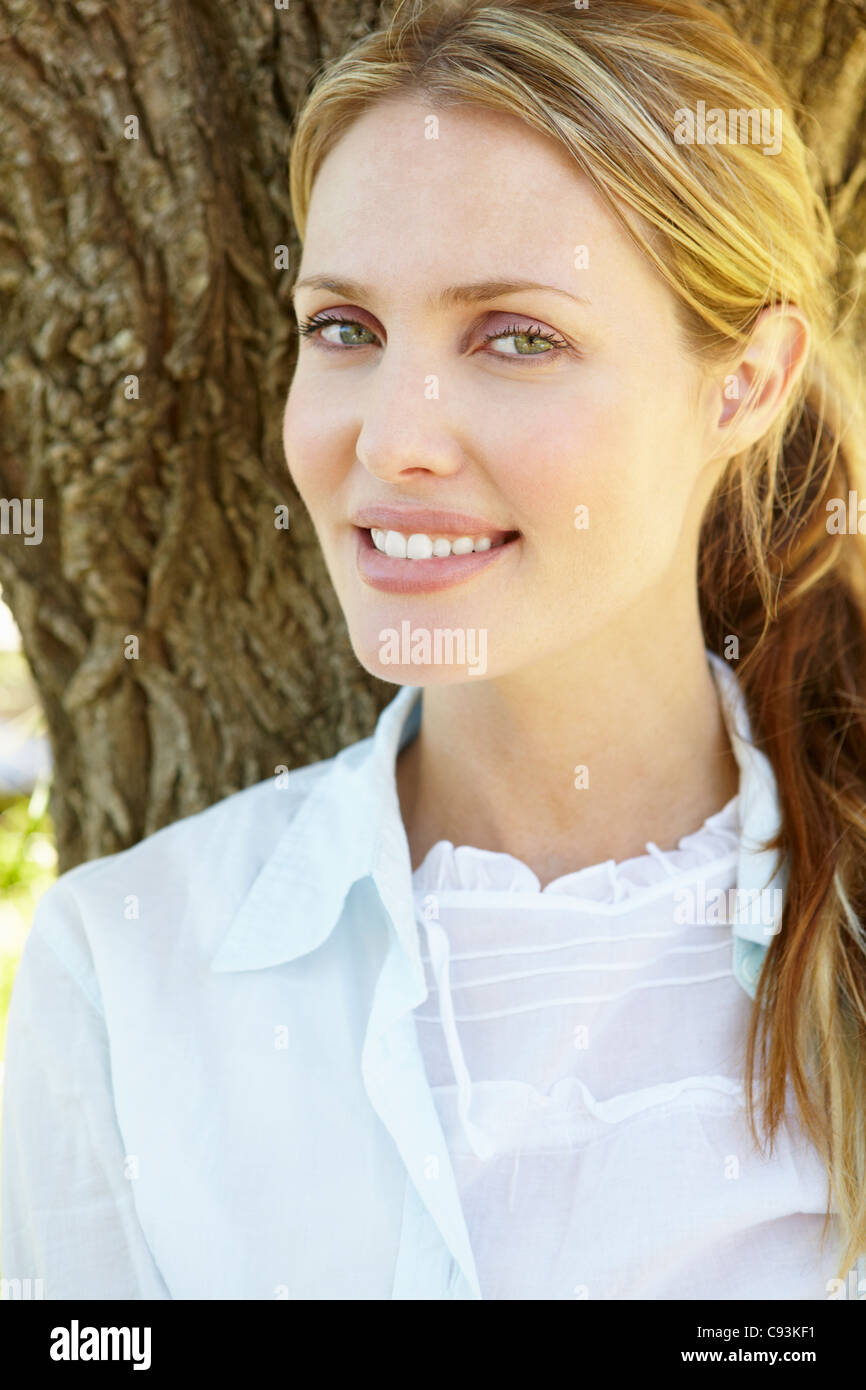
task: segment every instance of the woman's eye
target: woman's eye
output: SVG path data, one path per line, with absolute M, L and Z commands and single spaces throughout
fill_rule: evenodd
M 512 325 L 486 336 L 484 340 L 487 344 L 502 340 L 515 346 L 495 355 L 519 357 L 536 357 L 550 355 L 556 355 L 558 351 L 567 349 L 567 344 L 555 335 L 536 326 L 530 329 L 517 325 Z
M 512 324 L 486 335 L 482 340 L 485 345 L 500 341 L 514 345 L 494 353 L 495 356 L 517 358 L 555 357 L 568 349 L 568 344 L 552 332 L 535 325 L 529 328 L 523 325 Z M 326 347 L 338 350 L 364 347 L 378 341 L 378 337 L 372 330 L 359 321 L 332 315 L 318 315 L 300 322 L 298 331 L 303 336 L 321 341 Z
M 345 318 L 316 316 L 299 324 L 299 331 L 303 336 L 318 337 L 330 346 L 340 347 L 367 346 L 370 339 L 376 339 L 376 335 L 362 323 Z M 323 329 L 336 329 L 336 333 L 331 338 L 325 338 Z M 369 334 L 368 340 L 363 340 L 360 335 Z

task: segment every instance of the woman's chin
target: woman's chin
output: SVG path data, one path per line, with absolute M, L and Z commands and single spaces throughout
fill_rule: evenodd
M 486 662 L 482 659 L 473 663 L 431 664 L 420 661 L 388 661 L 381 658 L 378 650 L 359 652 L 356 647 L 355 653 L 360 663 L 369 674 L 382 681 L 399 686 L 410 686 L 423 687 L 436 685 L 464 683 L 467 679 L 487 675 Z
M 401 685 L 423 685 L 462 682 L 470 676 L 477 678 L 488 673 L 488 652 L 492 642 L 488 628 L 461 624 L 426 605 L 410 618 L 406 614 L 406 604 L 375 604 L 375 612 L 367 611 L 348 619 L 350 637 L 356 658 L 369 673 L 379 679 Z

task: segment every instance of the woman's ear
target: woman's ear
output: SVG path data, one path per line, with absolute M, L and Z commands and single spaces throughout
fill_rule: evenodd
M 717 446 L 729 456 L 740 452 L 763 435 L 783 408 L 805 365 L 811 344 L 811 330 L 807 319 L 797 306 L 767 306 L 762 310 L 734 370 L 717 379 L 716 407 L 720 410 L 715 422 Z

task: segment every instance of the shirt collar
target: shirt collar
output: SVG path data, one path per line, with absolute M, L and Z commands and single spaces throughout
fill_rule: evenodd
M 380 714 L 374 734 L 341 751 L 313 785 L 245 895 L 210 965 L 215 972 L 266 968 L 296 959 L 321 945 L 339 921 L 348 892 L 354 883 L 371 874 L 401 942 L 411 956 L 418 957 L 417 929 L 412 908 L 411 858 L 397 794 L 395 767 L 399 752 L 416 736 L 421 723 L 423 687 L 404 686 Z M 769 760 L 753 743 L 743 694 L 728 662 L 707 651 L 740 775 L 739 798 L 741 841 L 733 932 L 743 943 L 736 960 L 754 983 L 763 953 L 754 950 L 779 929 L 779 920 L 747 910 L 748 894 L 786 886 L 786 866 L 762 844 L 779 830 L 780 816 L 776 783 Z
M 317 948 L 327 937 L 341 916 L 345 899 L 353 883 L 372 874 L 388 907 L 401 890 L 411 898 L 411 857 L 400 810 L 395 773 L 398 752 L 415 737 L 420 725 L 423 688 L 405 685 L 380 714 L 374 734 L 350 746 L 334 757 L 299 807 L 243 899 L 210 965 L 214 971 L 257 969 L 293 960 Z M 405 913 L 397 913 L 394 924 L 402 938 L 407 931 Z
M 714 677 L 727 730 L 740 771 L 739 797 L 740 845 L 737 881 L 736 906 L 732 926 L 734 936 L 742 941 L 765 947 L 781 927 L 781 907 L 788 879 L 788 859 L 765 844 L 777 835 L 782 823 L 777 784 L 769 759 L 754 743 L 744 696 L 731 665 L 709 650 L 707 654 Z M 751 952 L 750 967 L 745 971 L 750 985 L 754 983 L 763 953 Z M 739 967 L 748 957 L 741 949 L 735 962 Z M 752 898 L 761 893 L 760 911 L 756 911 Z

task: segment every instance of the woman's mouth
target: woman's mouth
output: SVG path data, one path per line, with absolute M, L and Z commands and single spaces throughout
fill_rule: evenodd
M 458 584 L 499 560 L 504 553 L 513 551 L 521 534 L 515 531 L 493 536 L 456 536 L 356 527 L 358 569 L 363 579 L 374 588 L 394 593 L 431 592 Z

